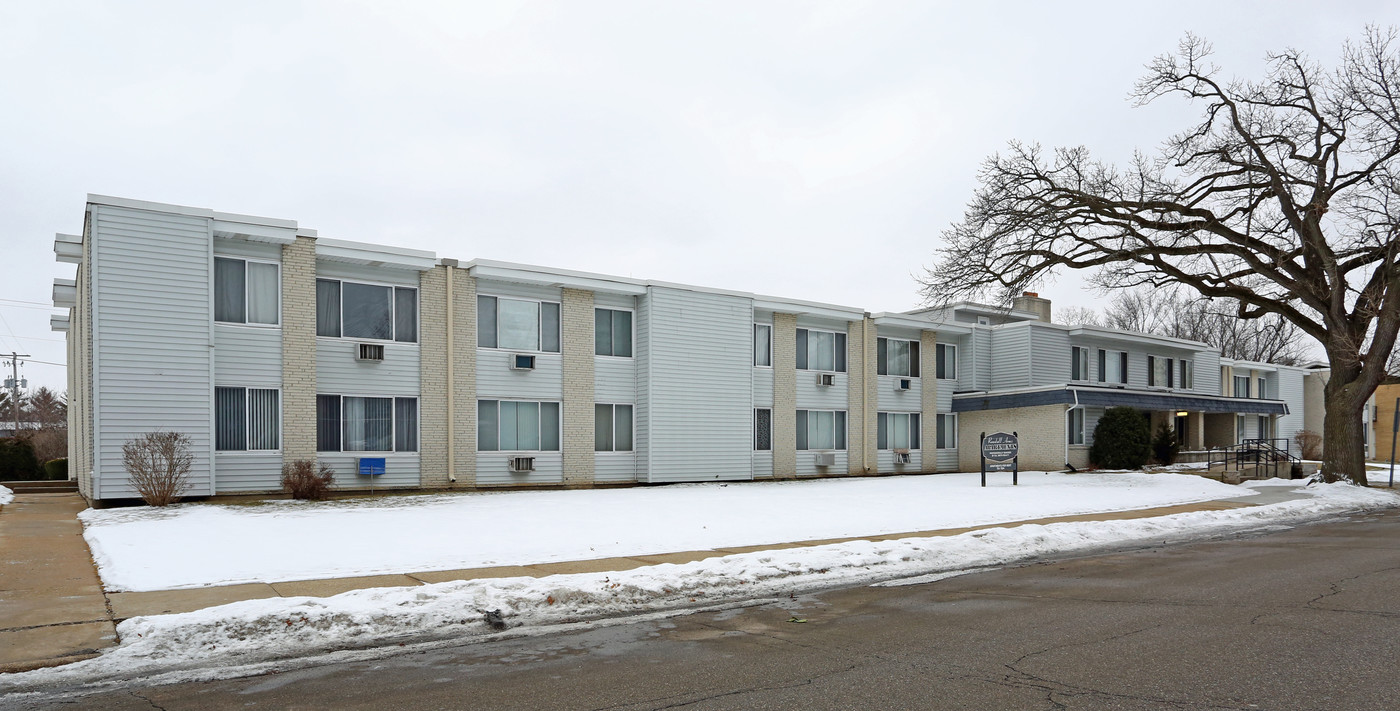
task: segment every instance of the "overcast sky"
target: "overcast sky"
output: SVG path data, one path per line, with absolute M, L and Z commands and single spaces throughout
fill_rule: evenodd
M 74 270 L 53 260 L 52 234 L 80 232 L 87 192 L 296 220 L 328 237 L 433 250 L 441 257 L 495 259 L 733 289 L 889 311 L 918 307 L 916 278 L 971 195 L 979 162 L 1012 139 L 1088 147 L 1119 162 L 1138 149 L 1149 151 L 1194 115 L 1192 106 L 1174 102 L 1134 109 L 1126 96 L 1145 63 L 1192 31 L 1215 42 L 1218 62 L 1232 75 L 1259 76 L 1268 50 L 1300 47 L 1328 66 L 1367 23 L 1400 25 L 1400 2 L 913 3 L 613 2 L 522 3 L 298 2 L 0 2 L 0 351 L 18 350 L 44 362 L 64 362 L 62 336 L 48 329 L 51 280 Z M 1040 288 L 1057 306 L 1093 306 L 1098 298 L 1071 276 Z M 33 362 L 24 368 L 32 386 L 64 387 L 62 367 Z

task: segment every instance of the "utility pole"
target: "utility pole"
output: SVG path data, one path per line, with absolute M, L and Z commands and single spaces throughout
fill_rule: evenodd
M 31 357 L 27 354 L 20 354 L 13 352 L 9 354 L 12 374 L 7 383 L 11 392 L 10 404 L 14 427 L 12 436 L 17 438 L 19 434 L 19 397 L 20 381 L 18 375 L 18 366 L 21 358 Z

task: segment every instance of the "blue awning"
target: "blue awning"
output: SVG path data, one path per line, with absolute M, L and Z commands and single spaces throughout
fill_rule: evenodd
M 1284 415 L 1290 412 L 1284 401 L 1210 396 L 1191 393 L 1180 393 L 1097 387 L 1067 387 L 1063 388 L 1001 394 L 989 393 L 972 393 L 953 396 L 952 412 L 991 410 L 1059 404 L 1077 404 L 1082 406 L 1103 407 L 1127 406 L 1149 411 L 1188 411 L 1195 412 L 1274 415 Z

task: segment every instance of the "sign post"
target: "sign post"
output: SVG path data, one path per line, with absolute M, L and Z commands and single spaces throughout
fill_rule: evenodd
M 981 487 L 986 487 L 986 475 L 988 471 L 1011 471 L 1013 476 L 1013 486 L 1018 485 L 1019 463 L 1019 447 L 1018 434 L 999 432 L 989 435 L 984 432 L 980 434 Z

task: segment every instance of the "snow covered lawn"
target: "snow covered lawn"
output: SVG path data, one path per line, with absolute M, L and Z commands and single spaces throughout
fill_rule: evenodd
M 1135 509 L 1253 495 L 1249 490 L 1189 475 L 1115 472 L 1072 474 L 1027 472 L 1013 488 L 1008 474 L 989 475 L 989 487 L 980 489 L 978 474 L 959 474 L 731 484 L 696 484 L 614 489 L 393 496 L 317 503 L 277 501 L 254 505 L 190 504 L 161 508 L 86 510 L 80 517 L 104 583 L 109 591 L 144 591 L 219 584 L 278 581 L 541 563 L 964 527 L 1058 516 Z

